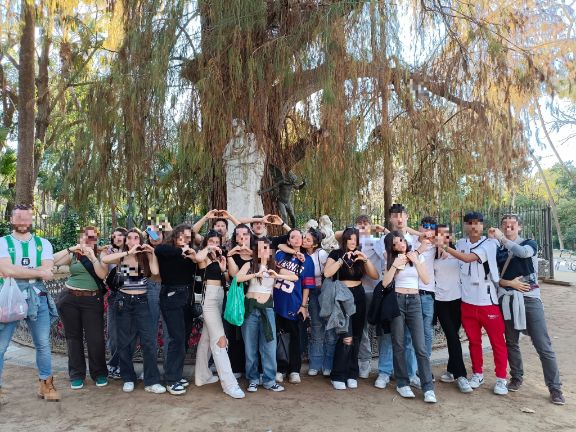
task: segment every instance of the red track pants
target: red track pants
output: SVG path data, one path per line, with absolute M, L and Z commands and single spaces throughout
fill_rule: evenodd
M 493 352 L 495 368 L 495 374 L 497 378 L 505 379 L 507 374 L 507 349 L 504 336 L 505 330 L 505 324 L 499 306 L 495 305 L 478 306 L 462 302 L 461 307 L 461 314 L 462 324 L 469 340 L 469 348 L 471 359 L 473 373 L 483 374 L 482 330 L 483 327 L 486 330 Z

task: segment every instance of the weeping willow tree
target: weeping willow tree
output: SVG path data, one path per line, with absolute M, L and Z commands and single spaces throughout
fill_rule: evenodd
M 101 33 L 106 40 L 117 40 L 96 56 L 101 65 L 79 106 L 87 124 L 74 130 L 73 150 L 59 159 L 73 203 L 80 205 L 89 197 L 113 209 L 132 200 L 142 216 L 154 207 L 182 214 L 208 207 L 225 208 L 225 177 L 221 154 L 232 135 L 232 119 L 243 119 L 267 157 L 267 167 L 274 166 L 285 173 L 294 168 L 308 183 L 298 197 L 299 208 L 313 208 L 315 214 L 328 213 L 342 218 L 350 215 L 367 195 L 377 196 L 386 207 L 399 198 L 417 210 L 435 212 L 442 206 L 481 205 L 496 201 L 526 168 L 527 142 L 521 119 L 532 114 L 531 101 L 543 93 L 553 94 L 558 83 L 572 82 L 574 74 L 568 23 L 562 16 L 574 13 L 548 1 L 533 0 L 522 6 L 511 0 L 469 2 L 403 1 L 392 4 L 386 1 L 206 0 L 108 0 L 106 14 L 110 23 Z M 271 173 L 267 170 L 262 188 L 272 185 Z M 275 211 L 274 202 L 267 197 L 265 211 Z

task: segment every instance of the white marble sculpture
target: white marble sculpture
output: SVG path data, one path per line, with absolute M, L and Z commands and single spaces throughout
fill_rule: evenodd
M 333 225 L 328 215 L 324 215 L 320 217 L 319 222 L 320 232 L 324 233 L 325 237 L 322 241 L 321 245 L 323 249 L 329 252 L 335 249 L 339 249 L 339 244 L 335 236 L 333 229 Z
M 254 215 L 263 215 L 264 213 L 261 197 L 257 193 L 261 187 L 261 181 L 264 173 L 265 155 L 258 147 L 254 133 L 246 133 L 244 121 L 239 119 L 232 120 L 233 136 L 225 148 L 223 157 L 226 173 L 227 199 L 227 211 L 238 217 L 250 217 Z
M 309 219 L 304 225 L 304 230 L 307 231 L 312 228 L 313 229 L 317 229 L 318 227 L 318 222 L 314 219 Z

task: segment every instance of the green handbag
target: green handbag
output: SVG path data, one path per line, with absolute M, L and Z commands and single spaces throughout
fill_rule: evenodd
M 245 311 L 243 283 L 238 283 L 235 276 L 230 285 L 227 296 L 226 305 L 224 313 L 224 319 L 233 325 L 240 326 L 243 324 Z

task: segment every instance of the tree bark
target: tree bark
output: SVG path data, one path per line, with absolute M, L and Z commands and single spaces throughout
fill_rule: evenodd
M 29 0 L 21 0 L 23 24 L 20 43 L 19 74 L 18 143 L 16 177 L 16 203 L 33 205 L 34 179 L 35 109 L 35 16 L 34 3 Z
M 554 220 L 559 241 L 560 249 L 564 249 L 564 245 L 563 238 L 557 214 L 557 210 L 550 187 L 545 177 L 544 172 L 538 160 L 532 151 L 529 152 L 535 164 L 544 183 L 547 193 L 552 215 Z

